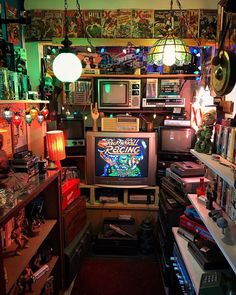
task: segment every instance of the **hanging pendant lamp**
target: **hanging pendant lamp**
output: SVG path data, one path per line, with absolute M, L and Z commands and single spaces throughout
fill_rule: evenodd
M 158 66 L 166 65 L 171 66 L 175 64 L 178 66 L 181 66 L 190 63 L 192 58 L 191 52 L 189 46 L 185 44 L 184 40 L 181 39 L 175 36 L 174 24 L 173 7 L 173 0 L 171 0 L 170 5 L 170 10 L 171 18 L 170 20 L 171 26 L 166 33 L 165 36 L 157 40 L 151 48 L 148 54 L 147 60 L 149 64 L 154 64 Z M 182 12 L 182 7 L 179 0 L 177 0 L 177 3 L 181 12 Z M 187 25 L 187 19 L 186 22 Z
M 65 87 L 68 91 L 69 85 L 69 83 L 74 82 L 79 79 L 82 73 L 82 65 L 80 60 L 74 53 L 70 46 L 71 46 L 72 42 L 69 40 L 68 35 L 69 26 L 67 10 L 68 7 L 67 0 L 65 0 L 64 5 L 65 10 L 64 11 L 65 18 L 64 21 L 64 29 L 65 35 L 64 40 L 60 43 L 62 43 L 64 47 L 60 50 L 59 55 L 54 59 L 53 66 L 53 71 L 58 80 L 65 83 Z

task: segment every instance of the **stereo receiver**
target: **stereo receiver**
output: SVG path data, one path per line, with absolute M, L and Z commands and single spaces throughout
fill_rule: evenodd
M 130 116 L 118 116 L 114 118 L 111 118 L 107 117 L 101 118 L 101 131 L 105 131 L 122 132 L 138 132 L 139 130 L 140 121 L 139 118 L 134 117 Z

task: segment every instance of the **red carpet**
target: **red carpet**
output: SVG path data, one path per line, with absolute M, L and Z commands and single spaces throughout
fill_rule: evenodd
M 85 259 L 81 266 L 80 271 L 76 279 L 71 295 L 164 295 L 164 293 L 160 270 L 157 262 L 149 260 L 130 259 L 118 258 L 113 259 L 107 258 L 97 258 L 95 259 Z

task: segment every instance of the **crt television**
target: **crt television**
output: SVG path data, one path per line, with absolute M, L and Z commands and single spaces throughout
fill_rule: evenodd
M 103 78 L 97 80 L 97 87 L 98 105 L 99 109 L 140 109 L 141 95 L 141 79 L 107 79 Z
M 170 126 L 159 126 L 158 131 L 158 154 L 180 155 L 189 155 L 190 153 L 190 149 L 194 148 L 194 143 L 195 145 L 196 139 L 195 131 L 194 129 L 190 127 Z
M 156 185 L 156 165 L 157 161 L 156 152 L 156 132 L 121 133 L 119 132 L 92 132 L 87 132 L 86 140 L 87 142 L 87 180 L 88 184 L 114 185 L 117 186 L 139 186 Z

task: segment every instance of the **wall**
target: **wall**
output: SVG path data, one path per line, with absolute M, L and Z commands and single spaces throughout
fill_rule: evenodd
M 170 9 L 170 1 L 166 0 L 162 1 L 158 0 L 153 1 L 151 0 L 147 1 L 139 0 L 124 0 L 116 1 L 98 0 L 94 1 L 82 0 L 78 2 L 80 3 L 81 9 L 115 9 L 132 8 L 159 9 L 157 8 L 164 9 Z M 25 9 L 64 9 L 64 1 L 62 0 L 53 1 L 43 0 L 39 1 L 31 0 L 25 0 Z M 191 1 L 187 0 L 179 0 L 185 10 L 189 8 L 196 9 L 202 8 L 211 9 L 217 9 L 217 4 L 220 0 L 195 0 Z M 76 0 L 68 0 L 68 9 L 76 9 Z M 174 1 L 173 9 L 178 9 L 177 1 Z

